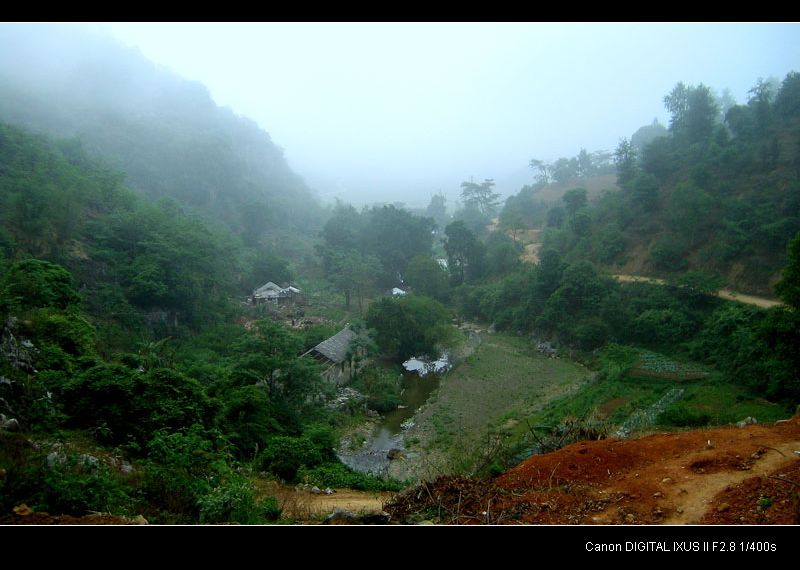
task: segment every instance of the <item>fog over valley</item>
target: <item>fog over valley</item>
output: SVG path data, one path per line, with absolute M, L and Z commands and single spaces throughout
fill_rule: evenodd
M 800 112 L 800 24 L 502 23 L 0 23 L 0 524 L 441 524 L 624 525 L 628 545 L 639 525 L 751 525 L 736 551 L 788 551 L 792 546 L 767 525 L 800 524 Z M 617 543 L 581 542 L 558 551 L 612 551 Z M 700 551 L 700 540 L 680 547 Z
M 504 197 L 533 181 L 527 162 L 533 157 L 550 161 L 576 155 L 580 149 L 613 151 L 620 137 L 627 137 L 656 118 L 666 126 L 669 120 L 660 99 L 678 82 L 706 84 L 718 92 L 726 89 L 742 104 L 757 77 L 782 77 L 800 64 L 800 26 L 793 24 L 566 24 L 504 23 L 202 24 L 166 24 L 111 24 L 111 33 L 153 60 L 206 85 L 215 101 L 255 120 L 284 149 L 289 163 L 326 201 L 337 197 L 357 204 L 385 201 L 424 207 L 432 194 L 441 190 L 451 202 L 458 197 L 462 180 L 493 178 Z

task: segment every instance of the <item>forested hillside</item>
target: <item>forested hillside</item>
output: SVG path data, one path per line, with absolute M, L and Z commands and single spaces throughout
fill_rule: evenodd
M 508 203 L 502 217 L 507 226 L 547 228 L 543 235 L 544 248 L 554 248 L 569 260 L 588 259 L 617 273 L 675 276 L 688 269 L 719 274 L 733 289 L 770 295 L 785 260 L 786 243 L 800 228 L 800 74 L 792 72 L 780 84 L 761 80 L 751 89 L 747 104 L 726 108 L 705 85 L 689 86 L 680 83 L 663 99 L 671 118 L 668 131 L 654 124 L 640 129 L 632 140 L 622 139 L 615 153 L 619 191 L 610 190 L 593 202 L 588 202 L 580 180 L 573 181 L 574 191 L 567 193 L 561 203 L 539 204 L 536 189 L 527 189 Z
M 215 104 L 203 84 L 188 81 L 144 58 L 137 50 L 121 46 L 114 39 L 79 26 L 7 25 L 0 27 L 0 120 L 42 133 L 80 140 L 88 152 L 108 159 L 113 167 L 125 173 L 129 186 L 150 198 L 171 197 L 211 217 L 221 219 L 242 236 L 247 245 L 256 245 L 265 237 L 285 236 L 287 231 L 306 231 L 318 227 L 320 211 L 309 189 L 287 165 L 281 149 L 253 122 Z
M 122 174 L 105 167 L 73 141 L 58 142 L 0 124 L 0 481 L 0 512 L 24 503 L 49 512 L 80 515 L 91 509 L 146 516 L 149 520 L 181 522 L 262 522 L 279 517 L 280 508 L 273 498 L 256 499 L 253 472 L 266 471 L 292 482 L 302 476 L 323 485 L 335 480 L 363 488 L 386 485 L 347 471 L 333 455 L 335 412 L 324 404 L 333 387 L 322 380 L 315 362 L 298 356 L 319 341 L 314 332 L 292 331 L 270 320 L 252 320 L 248 329 L 232 322 L 243 314 L 238 298 L 255 279 L 288 277 L 287 265 L 276 258 L 257 258 L 223 223 L 217 226 L 186 212 L 179 202 L 168 197 L 153 203 L 124 187 Z

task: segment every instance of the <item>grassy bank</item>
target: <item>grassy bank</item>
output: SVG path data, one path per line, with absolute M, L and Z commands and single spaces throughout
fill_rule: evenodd
M 483 462 L 487 451 L 496 447 L 519 421 L 578 389 L 591 375 L 587 369 L 568 360 L 547 358 L 536 351 L 528 339 L 505 334 L 483 334 L 483 340 L 473 353 L 443 378 L 438 391 L 420 411 L 415 418 L 416 425 L 408 431 L 405 441 L 410 452 L 408 461 L 393 462 L 390 473 L 395 478 L 427 479 L 437 474 L 470 472 Z

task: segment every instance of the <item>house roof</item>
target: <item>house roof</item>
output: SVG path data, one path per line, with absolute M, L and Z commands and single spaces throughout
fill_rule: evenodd
M 283 289 L 276 284 L 270 281 L 260 287 L 254 290 L 254 294 L 258 295 L 269 291 L 279 292 Z
M 358 335 L 348 327 L 346 327 L 333 336 L 320 343 L 305 354 L 312 352 L 316 352 L 322 355 L 326 358 L 338 364 L 342 363 L 346 360 L 347 354 L 351 343 Z
M 253 295 L 257 298 L 273 298 L 283 296 L 289 296 L 292 294 L 297 294 L 302 293 L 300 289 L 290 286 L 286 288 L 282 288 L 273 282 L 270 281 L 253 291 Z

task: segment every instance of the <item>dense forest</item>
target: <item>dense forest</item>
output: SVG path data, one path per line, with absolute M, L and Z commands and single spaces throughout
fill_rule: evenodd
M 532 158 L 535 181 L 501 204 L 492 179 L 462 182 L 460 207 L 451 215 L 440 192 L 423 212 L 385 204 L 361 208 L 339 202 L 325 210 L 284 160 L 281 150 L 253 123 L 215 105 L 203 86 L 183 80 L 108 39 L 72 30 L 1 27 L 2 43 L 14 46 L 16 57 L 0 54 L 0 494 L 0 516 L 23 503 L 42 511 L 80 515 L 91 510 L 143 516 L 154 522 L 269 522 L 282 517 L 279 502 L 258 489 L 263 481 L 372 490 L 403 488 L 404 482 L 362 474 L 345 467 L 336 454 L 343 429 L 399 406 L 399 364 L 410 357 L 434 357 L 466 342 L 460 323 L 474 321 L 587 365 L 594 377 L 587 390 L 602 391 L 624 381 L 643 354 L 657 354 L 703 367 L 701 388 L 733 385 L 740 400 L 766 399 L 788 416 L 800 400 L 800 74 L 792 72 L 780 83 L 758 81 L 746 105 L 725 105 L 707 87 L 679 84 L 663 98 L 671 117 L 668 129 L 654 122 L 621 141 L 614 154 L 585 151 L 550 163 Z M 307 352 L 344 327 L 353 331 L 346 385 L 364 397 L 337 406 L 337 387 Z M 267 282 L 301 285 L 309 301 L 304 309 L 290 314 L 255 304 L 253 289 Z M 680 401 L 666 411 L 661 425 L 674 428 L 709 424 L 713 418 Z M 779 297 L 782 303 L 766 310 L 715 296 L 725 286 Z M 584 185 L 615 173 L 616 185 L 591 200 Z M 661 276 L 665 283 L 619 282 L 615 273 Z M 534 260 L 524 255 L 522 235 L 541 235 Z M 482 471 L 511 466 L 518 448 Z M 542 199 L 555 184 L 564 191 L 557 202 Z
M 294 333 L 269 319 L 256 321 L 249 330 L 231 323 L 241 311 L 235 298 L 264 263 L 252 265 L 240 236 L 183 211 L 179 203 L 165 197 L 154 204 L 122 186 L 122 176 L 100 164 L 72 141 L 54 142 L 7 125 L 0 128 L 0 209 L 3 213 L 0 310 L 3 324 L 0 402 L 3 421 L 49 441 L 45 449 L 11 431 L 0 432 L 3 448 L 2 510 L 25 501 L 44 510 L 77 514 L 98 509 L 144 514 L 156 521 L 261 522 L 279 516 L 274 498 L 255 502 L 252 485 L 240 466 L 272 472 L 290 482 L 302 476 L 321 485 L 387 486 L 346 470 L 333 455 L 333 412 L 323 404 L 332 387 L 322 382 L 314 361 L 297 357 L 320 340 L 311 332 Z M 104 459 L 63 450 L 63 443 L 83 438 L 106 447 Z M 271 266 L 269 275 L 289 274 L 285 261 Z M 138 463 L 136 475 L 118 469 L 121 461 Z
M 622 138 L 614 154 L 620 191 L 608 190 L 591 203 L 584 188 L 587 166 L 572 174 L 572 188 L 559 203 L 546 203 L 536 198 L 546 186 L 547 179 L 540 176 L 538 182 L 508 201 L 501 215 L 501 223 L 506 229 L 543 228 L 544 249 L 555 249 L 569 261 L 587 259 L 612 272 L 666 276 L 674 276 L 691 269 L 717 274 L 736 290 L 770 294 L 785 262 L 786 243 L 800 230 L 800 190 L 798 186 L 800 134 L 800 75 L 792 71 L 781 83 L 759 80 L 752 89 L 746 105 L 724 104 L 708 87 L 679 84 L 663 98 L 671 117 L 668 130 L 657 123 L 640 128 L 630 140 Z M 591 165 L 591 157 L 586 154 L 586 164 Z

